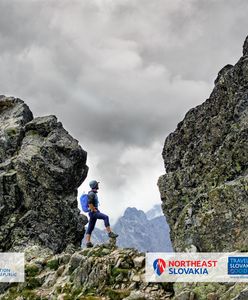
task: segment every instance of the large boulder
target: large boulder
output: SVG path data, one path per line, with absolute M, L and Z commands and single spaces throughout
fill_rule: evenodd
M 0 96 L 0 226 L 0 251 L 14 250 L 20 250 L 31 244 L 38 244 L 48 247 L 55 253 L 63 251 L 69 243 L 79 246 L 84 233 L 84 226 L 87 222 L 86 217 L 81 216 L 77 204 L 77 189 L 87 176 L 88 168 L 86 164 L 87 153 L 83 150 L 75 139 L 69 135 L 55 116 L 50 116 L 33 118 L 33 115 L 29 108 L 22 100 L 11 97 Z
M 177 126 L 176 130 L 166 138 L 162 155 L 167 173 L 160 177 L 158 183 L 161 195 L 163 211 L 170 226 L 172 243 L 176 251 L 230 251 L 235 250 L 248 251 L 248 140 L 248 65 L 247 38 L 243 47 L 243 55 L 234 66 L 228 65 L 219 72 L 213 91 L 208 99 L 202 104 L 188 111 L 183 120 Z

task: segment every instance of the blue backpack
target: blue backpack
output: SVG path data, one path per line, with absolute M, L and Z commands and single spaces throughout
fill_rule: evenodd
M 80 198 L 80 201 L 82 209 L 84 212 L 89 212 L 90 210 L 88 206 L 88 194 L 82 194 Z

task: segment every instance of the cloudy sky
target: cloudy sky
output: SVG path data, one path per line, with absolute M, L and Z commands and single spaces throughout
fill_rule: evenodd
M 219 70 L 228 63 L 234 64 L 241 56 L 243 42 L 248 32 L 248 0 L 242 0 L 48 0 L 0 0 L 0 93 L 21 98 L 29 105 L 35 116 L 54 114 L 88 153 L 88 163 L 90 170 L 87 179 L 79 189 L 79 194 L 88 190 L 88 181 L 95 178 L 101 182 L 99 194 L 101 210 L 109 215 L 112 223 L 121 215 L 127 206 L 135 206 L 140 209 L 147 210 L 160 201 L 157 185 L 157 179 L 164 171 L 161 154 L 165 137 L 173 130 L 189 109 L 205 101 L 213 88 L 213 82 Z

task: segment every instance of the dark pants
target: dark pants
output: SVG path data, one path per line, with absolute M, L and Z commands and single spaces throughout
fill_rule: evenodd
M 104 221 L 105 227 L 110 226 L 109 219 L 110 218 L 106 215 L 102 213 L 98 210 L 97 212 L 89 212 L 89 216 L 90 218 L 86 234 L 91 234 L 95 226 L 97 219 L 103 219 Z

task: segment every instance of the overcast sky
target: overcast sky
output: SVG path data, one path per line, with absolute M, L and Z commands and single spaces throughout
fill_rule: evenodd
M 55 114 L 70 134 L 76 138 L 88 153 L 88 163 L 90 170 L 87 179 L 79 189 L 79 194 L 88 190 L 88 183 L 92 178 L 101 181 L 99 194 L 100 210 L 108 214 L 112 223 L 121 215 L 127 206 L 135 206 L 146 211 L 160 201 L 157 185 L 158 177 L 164 173 L 164 168 L 161 154 L 165 137 L 173 130 L 189 109 L 205 101 L 213 88 L 213 83 L 219 70 L 228 63 L 234 64 L 241 56 L 243 42 L 248 32 L 248 0 L 77 0 L 10 0 L 0 0 L 0 93 L 17 97 L 26 101 L 35 116 Z

